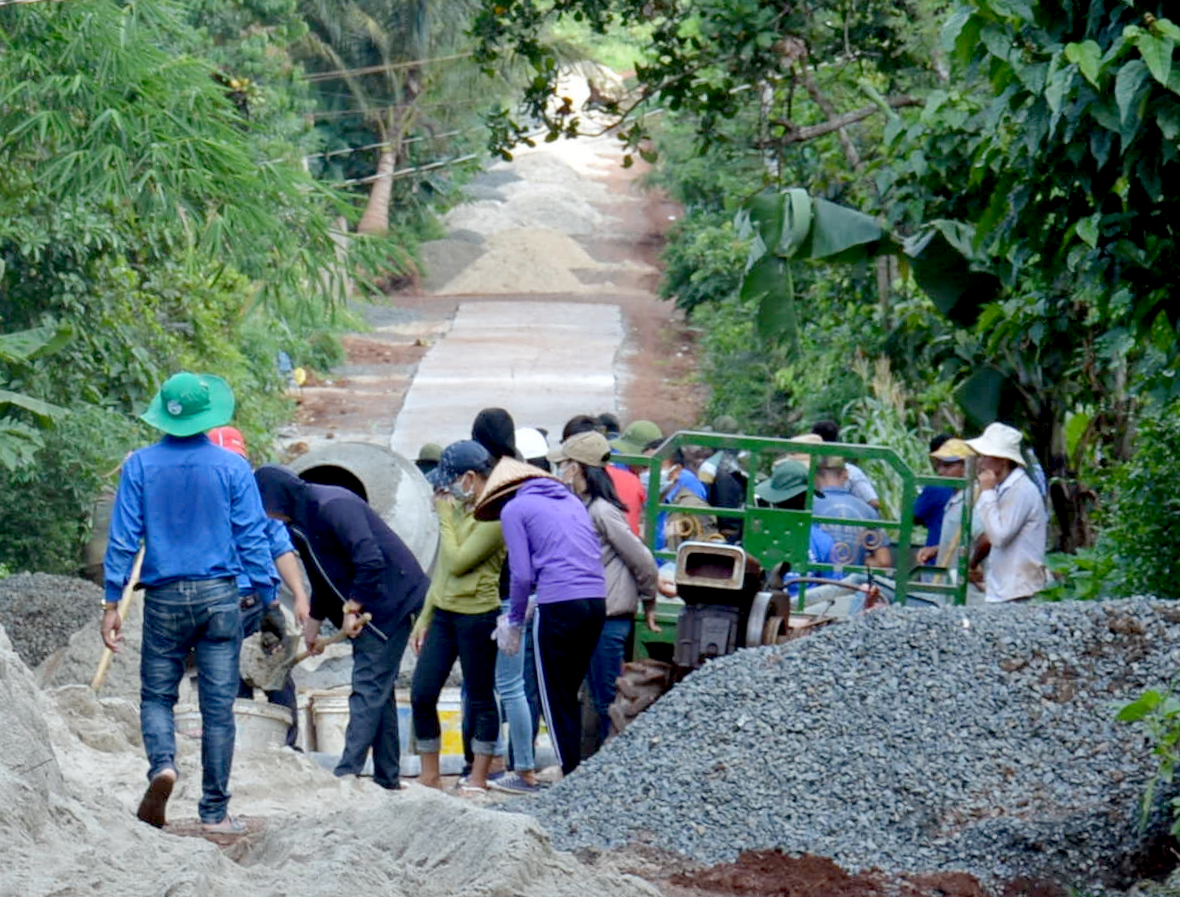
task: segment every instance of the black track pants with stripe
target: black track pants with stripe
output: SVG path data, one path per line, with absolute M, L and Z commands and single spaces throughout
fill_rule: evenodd
M 533 625 L 533 634 L 542 705 L 551 739 L 563 771 L 568 776 L 580 763 L 582 728 L 578 691 L 587 674 L 590 660 L 600 635 L 605 618 L 605 599 L 580 599 L 536 605 Z

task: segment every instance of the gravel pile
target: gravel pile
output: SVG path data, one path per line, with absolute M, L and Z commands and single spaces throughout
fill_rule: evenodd
M 1117 884 L 1128 875 L 1148 837 L 1137 829 L 1138 805 L 1153 764 L 1142 728 L 1115 722 L 1116 707 L 1148 687 L 1167 686 L 1180 666 L 1180 606 L 1138 600 L 1103 604 L 928 610 L 893 609 L 876 612 L 787 645 L 742 652 L 713 662 L 678 686 L 561 786 L 550 790 L 531 808 L 562 848 L 601 848 L 639 842 L 666 848 L 707 864 L 734 860 L 742 850 L 774 848 L 827 856 L 853 871 L 873 867 L 899 872 L 965 871 L 992 882 L 1027 876 L 1064 882 Z
M 52 652 L 65 646 L 72 635 L 85 625 L 92 624 L 97 633 L 103 589 L 84 579 L 40 573 L 14 575 L 0 580 L 0 625 L 4 626 L 18 654 L 28 666 L 34 667 Z

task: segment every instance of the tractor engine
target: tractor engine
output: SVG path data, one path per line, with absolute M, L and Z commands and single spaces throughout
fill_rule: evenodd
M 751 607 L 761 588 L 762 567 L 740 547 L 718 542 L 686 542 L 678 550 L 675 578 L 677 593 L 685 605 L 678 618 L 673 660 L 678 678 L 700 667 L 711 658 L 728 654 L 740 647 L 746 647 L 746 632 Z

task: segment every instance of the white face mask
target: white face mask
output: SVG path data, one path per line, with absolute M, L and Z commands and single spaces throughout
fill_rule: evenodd
M 677 480 L 677 476 L 673 476 L 673 472 L 661 468 L 659 472 L 659 494 L 664 497 L 676 484 Z M 650 491 L 650 470 L 645 470 L 640 473 L 639 477 L 642 485 L 645 491 Z
M 660 476 L 660 495 L 667 496 L 677 486 L 680 470 L 677 466 L 671 469 L 661 469 Z
M 475 497 L 475 492 L 474 485 L 466 489 L 463 485 L 463 478 L 461 477 L 452 482 L 450 489 L 452 496 L 457 500 L 465 504 L 474 501 Z

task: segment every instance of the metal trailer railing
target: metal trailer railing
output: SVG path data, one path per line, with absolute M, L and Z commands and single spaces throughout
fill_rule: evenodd
M 680 506 L 661 502 L 658 489 L 649 489 L 644 515 L 646 544 L 660 560 L 674 559 L 675 552 L 655 549 L 659 517 L 666 512 L 742 520 L 742 547 L 767 570 L 786 560 L 794 572 L 840 577 L 859 572 L 875 578 L 892 575 L 895 602 L 905 603 L 909 597 L 926 596 L 941 603 L 965 604 L 967 590 L 972 501 L 962 502 L 961 549 L 955 553 L 953 568 L 917 565 L 911 541 L 914 530 L 913 505 L 921 486 L 942 486 L 966 490 L 973 479 L 973 465 L 970 460 L 963 480 L 916 472 L 890 447 L 831 443 L 818 444 L 795 442 L 786 439 L 687 431 L 671 435 L 652 456 L 615 455 L 612 460 L 639 469 L 648 469 L 651 483 L 658 483 L 661 463 L 679 448 L 696 447 L 747 453 L 744 466 L 747 475 L 745 504 L 738 508 Z M 769 476 L 775 462 L 785 455 L 838 456 L 854 462 L 881 461 L 899 478 L 902 487 L 897 519 L 853 520 L 818 516 L 812 513 L 817 463 L 808 463 L 808 483 L 804 511 L 759 507 L 753 490 L 762 476 Z M 886 568 L 840 563 L 813 563 L 809 561 L 810 525 L 826 523 L 865 529 L 866 534 L 883 531 L 895 536 L 894 566 Z M 798 606 L 805 606 L 807 585 L 799 586 Z M 671 622 L 673 608 L 663 607 L 662 620 Z M 917 574 L 930 575 L 928 579 L 918 580 Z

